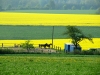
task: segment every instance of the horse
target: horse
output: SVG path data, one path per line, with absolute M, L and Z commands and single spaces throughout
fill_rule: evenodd
M 42 47 L 46 48 L 46 47 L 50 48 L 51 47 L 49 46 L 53 44 L 46 44 L 48 43 L 44 44 L 39 44 L 39 48 L 43 48 Z

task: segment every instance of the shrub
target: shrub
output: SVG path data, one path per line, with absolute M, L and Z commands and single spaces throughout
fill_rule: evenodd
M 79 50 L 74 50 L 74 54 L 81 54 L 81 51 Z
M 28 53 L 30 49 L 35 47 L 33 45 L 32 43 L 31 45 L 29 39 L 28 41 L 24 41 L 26 42 L 21 45 L 23 49 L 24 48 L 27 49 Z
M 83 55 L 100 55 L 100 51 L 92 49 L 89 50 L 83 51 L 80 53 Z
M 5 48 L 6 49 L 0 49 L 0 54 L 11 54 L 15 53 L 13 50 Z

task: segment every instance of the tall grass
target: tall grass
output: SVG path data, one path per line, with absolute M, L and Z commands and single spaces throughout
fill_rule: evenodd
M 38 57 L 33 55 L 6 55 L 4 56 L 0 56 L 0 72 L 1 70 L 0 74 L 3 75 L 16 75 L 14 74 L 19 75 L 99 75 L 100 73 L 99 71 L 100 67 L 100 63 L 99 63 L 100 61 L 99 56 L 92 56 L 80 57 L 82 56 L 77 57 L 73 56 L 75 57 L 69 57 L 71 56 L 65 57 L 51 57 L 51 55 L 48 55 L 48 57 L 46 56 L 42 56 L 42 58 L 40 54 Z

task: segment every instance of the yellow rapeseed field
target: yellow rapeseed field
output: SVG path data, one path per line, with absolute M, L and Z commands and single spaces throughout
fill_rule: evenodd
M 62 26 L 60 25 L 64 26 L 69 25 L 84 26 L 100 26 L 100 15 L 95 15 L 91 14 L 93 15 L 83 14 L 50 14 L 36 13 L 18 13 L 4 12 L 0 12 L 0 25 L 42 25 L 49 26 L 47 25 L 54 26 L 60 26 L 58 25 Z
M 95 38 L 93 39 L 94 43 L 91 43 L 91 42 L 87 40 L 82 40 L 84 41 L 80 42 L 80 44 L 83 50 L 86 50 L 90 48 L 100 48 L 100 43 L 99 45 L 100 41 L 100 38 Z M 0 48 L 2 45 L 2 43 L 4 43 L 4 47 L 14 47 L 14 44 L 20 44 L 25 42 L 27 40 L 0 40 Z M 64 49 L 64 44 L 67 43 L 71 43 L 71 39 L 54 39 L 54 45 L 57 46 L 62 47 L 60 48 Z M 46 39 L 48 40 L 30 40 L 32 44 L 36 47 L 38 47 L 38 44 L 42 44 L 49 43 L 47 44 L 52 43 L 52 40 L 50 39 Z
M 51 14 L 35 13 L 18 13 L 4 12 L 0 12 L 0 25 L 35 25 L 33 26 L 37 25 L 52 26 L 62 26 L 60 25 L 65 26 L 69 25 L 82 26 L 100 26 L 100 15 L 96 15 L 90 14 L 92 15 L 88 14 L 90 15 L 86 14 Z M 100 48 L 100 38 L 95 38 L 93 39 L 94 43 L 92 43 L 87 40 L 82 41 L 80 44 L 81 45 L 83 50 L 85 50 L 91 48 Z M 3 42 L 5 47 L 14 46 L 14 44 L 20 44 L 25 42 L 25 40 L 0 40 L 0 45 L 1 47 Z M 60 48 L 64 49 L 64 44 L 67 43 L 71 43 L 71 40 L 69 39 L 54 39 L 54 45 L 57 46 L 62 47 Z M 52 43 L 52 40 L 50 39 L 46 40 L 31 40 L 31 44 L 32 42 L 37 48 L 38 44 L 45 43 Z

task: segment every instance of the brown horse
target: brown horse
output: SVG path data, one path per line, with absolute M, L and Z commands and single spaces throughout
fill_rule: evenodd
M 46 47 L 50 48 L 51 47 L 49 46 L 53 44 L 46 44 L 48 43 L 44 44 L 39 44 L 39 48 L 43 48 L 42 47 L 46 48 Z

